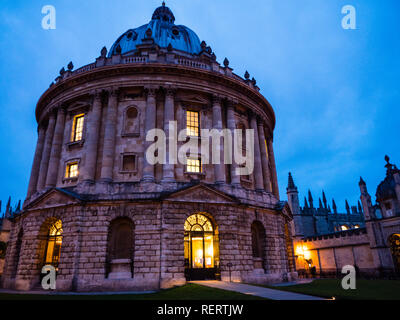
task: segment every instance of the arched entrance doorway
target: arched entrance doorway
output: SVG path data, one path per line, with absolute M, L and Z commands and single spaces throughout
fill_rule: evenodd
M 220 279 L 219 262 L 219 254 L 218 237 L 214 226 L 210 219 L 201 213 L 197 213 L 188 217 L 184 225 L 184 247 L 185 269 L 185 276 L 187 280 L 203 280 Z
M 395 268 L 396 272 L 400 272 L 400 234 L 394 234 L 389 237 L 389 243 L 392 255 Z

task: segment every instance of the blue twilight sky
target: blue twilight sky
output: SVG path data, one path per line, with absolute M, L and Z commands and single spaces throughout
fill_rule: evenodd
M 262 92 L 274 107 L 277 121 L 275 133 L 275 152 L 281 196 L 286 200 L 287 173 L 291 171 L 299 188 L 301 202 L 308 189 L 312 191 L 316 202 L 323 188 L 330 201 L 333 196 L 343 211 L 345 198 L 353 205 L 359 198 L 358 182 L 361 174 L 374 198 L 377 184 L 385 177 L 384 155 L 389 154 L 393 162 L 400 164 L 399 136 L 400 18 L 400 0 L 246 0 L 167 0 L 167 4 L 175 14 L 177 24 L 184 24 L 193 30 L 213 48 L 220 63 L 227 56 L 235 72 L 242 76 L 247 69 L 255 78 Z M 0 198 L 3 202 L 3 211 L 8 195 L 12 195 L 14 201 L 25 198 L 37 136 L 34 112 L 36 101 L 58 74 L 59 70 L 72 60 L 76 68 L 94 61 L 104 44 L 109 49 L 118 36 L 130 28 L 148 23 L 155 8 L 161 4 L 161 0 L 87 0 L 83 1 L 69 0 L 2 0 L 0 6 L 0 144 L 2 155 L 0 159 Z M 356 8 L 357 30 L 344 30 L 341 26 L 341 8 L 349 4 Z M 49 4 L 56 6 L 57 30 L 41 29 L 42 7 Z

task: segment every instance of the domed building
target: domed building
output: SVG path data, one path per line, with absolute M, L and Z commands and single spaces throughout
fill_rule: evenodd
M 153 290 L 184 284 L 189 280 L 213 279 L 263 283 L 289 280 L 295 276 L 291 232 L 292 215 L 286 202 L 280 202 L 273 148 L 274 110 L 246 71 L 245 78 L 235 75 L 226 58 L 221 66 L 210 47 L 186 26 L 175 25 L 175 17 L 165 3 L 154 12 L 150 23 L 135 29 L 130 29 L 118 38 L 109 51 L 104 47 L 95 62 L 75 70 L 71 62 L 37 101 L 38 138 L 27 195 L 22 209 L 13 219 L 2 281 L 3 287 L 24 290 L 40 287 L 42 266 L 53 265 L 57 272 L 57 290 L 97 291 L 108 290 Z M 239 164 L 234 161 L 209 164 L 200 150 L 197 154 L 191 153 L 185 163 L 151 163 L 145 155 L 152 142 L 145 138 L 152 129 L 162 129 L 168 136 L 173 120 L 179 131 L 185 130 L 187 137 L 203 141 L 202 129 L 252 129 L 254 133 L 254 146 L 247 141 L 241 147 L 243 152 L 254 149 L 254 170 L 246 175 L 238 175 Z M 218 149 L 223 153 L 227 144 L 220 139 Z M 172 143 L 168 140 L 167 156 L 173 152 Z M 179 141 L 177 147 L 181 147 L 185 141 Z

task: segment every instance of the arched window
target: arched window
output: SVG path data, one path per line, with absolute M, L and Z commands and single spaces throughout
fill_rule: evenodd
M 253 258 L 260 258 L 264 261 L 265 253 L 265 230 L 261 222 L 257 221 L 254 221 L 251 226 L 252 244 L 252 250 Z
M 22 248 L 23 233 L 23 229 L 21 228 L 18 234 L 13 257 L 13 267 L 12 278 L 15 278 L 17 274 L 20 256 L 21 246 Z
M 393 259 L 393 261 L 395 268 L 396 271 L 400 272 L 400 234 L 394 234 L 389 237 L 389 243 Z
M 214 229 L 213 225 L 207 217 L 201 214 L 195 214 L 188 217 L 184 225 L 185 236 L 184 247 L 185 264 L 186 268 L 215 268 Z
M 58 266 L 60 258 L 61 249 L 62 243 L 62 235 L 63 231 L 62 226 L 62 220 L 58 220 L 50 225 L 47 237 L 47 241 L 45 254 L 44 265 L 53 265 L 58 271 Z
M 128 107 L 125 111 L 124 120 L 124 127 L 123 134 L 128 136 L 132 136 L 139 135 L 140 130 L 139 123 L 139 113 L 136 107 L 130 106 L 132 107 Z
M 107 265 L 107 275 L 114 273 L 118 276 L 117 274 L 119 271 L 119 277 L 123 273 L 122 277 L 126 277 L 129 273 L 129 277 L 133 277 L 133 268 L 134 246 L 134 223 L 128 218 L 117 218 L 111 222 L 109 230 L 108 240 Z M 111 274 L 110 277 L 114 277 Z

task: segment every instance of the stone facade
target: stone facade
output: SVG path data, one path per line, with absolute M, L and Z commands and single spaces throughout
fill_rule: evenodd
M 346 200 L 347 214 L 338 214 L 335 207 L 333 213 L 329 213 L 330 209 L 326 210 L 326 199 L 323 193 L 324 206 L 321 201 L 318 209 L 313 208 L 311 195 L 309 194 L 309 205 L 305 199 L 305 208 L 300 208 L 298 198 L 298 192 L 290 173 L 287 191 L 289 204 L 293 213 L 295 228 L 294 242 L 296 266 L 299 273 L 307 273 L 314 267 L 317 274 L 335 276 L 339 274 L 344 265 L 355 265 L 362 275 L 378 277 L 387 276 L 400 276 L 400 172 L 395 165 L 388 163 L 390 158 L 386 157 L 386 177 L 377 188 L 375 205 L 373 205 L 364 180 L 361 178 L 359 184 L 361 194 L 358 209 L 354 206 L 351 213 Z M 338 228 L 328 228 L 336 224 L 340 226 L 358 226 L 344 230 Z
M 216 279 L 264 283 L 296 278 L 293 259 L 291 210 L 286 203 L 280 202 L 273 148 L 274 112 L 267 100 L 261 95 L 254 79 L 250 80 L 247 72 L 243 79 L 232 72 L 227 58 L 222 68 L 209 46 L 199 40 L 191 30 L 183 26 L 175 26 L 172 12 L 164 5 L 156 10 L 145 32 L 142 28 L 132 29 L 117 40 L 108 56 L 105 47 L 96 62 L 73 71 L 73 65 L 61 70 L 60 75 L 37 103 L 38 138 L 27 196 L 22 210 L 13 220 L 2 282 L 3 287 L 27 290 L 39 285 L 41 268 L 49 258 L 57 268 L 57 289 L 85 291 L 158 289 L 184 284 L 187 279 L 184 242 L 186 218 L 198 213 L 210 220 L 213 228 L 213 275 Z M 144 137 L 153 128 L 168 130 L 168 122 L 175 120 L 179 130 L 186 129 L 188 111 L 199 114 L 199 129 L 250 128 L 255 132 L 255 168 L 253 173 L 245 177 L 236 174 L 236 164 L 204 164 L 199 172 L 190 172 L 184 164 L 150 164 L 144 154 L 150 144 Z M 123 254 L 114 252 L 116 242 L 126 249 Z M 260 226 L 257 240 L 252 230 L 254 222 Z M 129 239 L 120 239 L 113 226 Z M 254 245 L 263 250 L 255 257 Z M 223 142 L 218 148 L 223 153 Z M 124 254 L 123 258 L 112 258 Z

